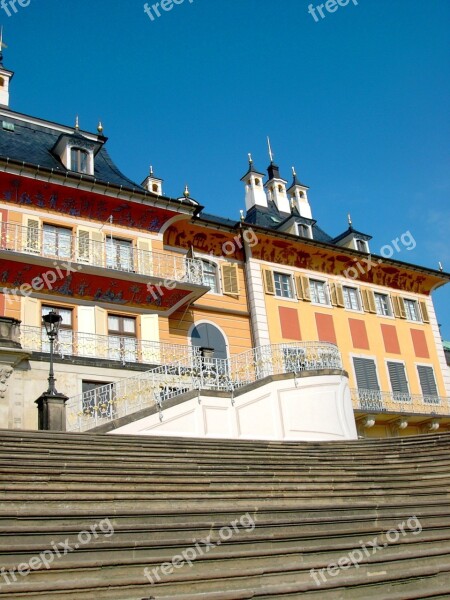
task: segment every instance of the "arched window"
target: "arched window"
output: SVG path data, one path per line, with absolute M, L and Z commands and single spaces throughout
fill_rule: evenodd
M 202 260 L 203 266 L 204 278 L 205 284 L 211 288 L 210 291 L 212 292 L 219 293 L 218 272 L 218 268 L 216 264 L 206 260 Z
M 82 149 L 78 148 L 71 148 L 71 164 L 70 169 L 77 172 L 87 174 L 88 172 L 88 160 L 89 156 L 88 152 Z
M 225 359 L 227 358 L 227 346 L 225 338 L 219 329 L 212 324 L 206 323 L 202 323 L 195 326 L 191 334 L 192 345 L 196 347 L 210 348 L 214 349 L 214 358 Z

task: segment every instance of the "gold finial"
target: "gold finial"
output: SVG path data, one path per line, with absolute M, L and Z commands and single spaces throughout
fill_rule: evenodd
M 150 165 L 150 175 L 152 178 L 154 174 L 153 165 Z
M 78 131 L 79 129 L 79 117 L 77 114 L 75 122 L 75 130 Z
M 442 264 L 439 260 L 439 271 L 442 272 L 443 272 L 444 269 Z
M 352 222 L 351 214 L 349 212 L 348 217 L 348 223 L 350 227 L 351 227 L 353 223 Z
M 98 133 L 101 135 L 103 134 L 104 129 L 101 121 L 99 121 L 97 128 Z
M 190 196 L 190 193 L 188 185 L 186 183 L 184 194 L 184 196 L 187 200 Z
M 241 222 L 244 222 L 245 219 L 244 212 L 241 208 L 240 213 L 240 218 Z

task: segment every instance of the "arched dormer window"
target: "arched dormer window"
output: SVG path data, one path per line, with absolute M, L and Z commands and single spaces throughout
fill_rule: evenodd
M 70 170 L 80 173 L 89 174 L 89 154 L 86 150 L 76 147 L 72 147 L 70 151 Z

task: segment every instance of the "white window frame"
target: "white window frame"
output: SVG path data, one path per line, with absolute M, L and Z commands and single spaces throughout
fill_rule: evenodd
M 359 288 L 352 286 L 346 285 L 342 285 L 343 296 L 344 300 L 344 308 L 349 311 L 362 313 L 363 311 L 362 301 L 361 294 Z M 358 308 L 348 307 L 346 304 L 346 290 L 351 290 L 355 292 L 357 300 Z
M 395 319 L 395 315 L 394 317 L 392 302 L 389 293 L 382 292 L 374 290 L 373 291 L 374 295 L 374 299 L 376 310 L 376 315 L 383 318 L 388 318 Z M 387 315 L 382 314 L 378 312 L 377 301 L 377 295 L 380 296 L 384 296 L 386 297 L 388 306 L 389 314 Z
M 314 277 L 308 277 L 310 290 L 311 304 L 318 306 L 323 306 L 332 307 L 331 301 L 330 292 L 327 280 L 318 279 Z M 319 283 L 323 284 L 324 296 L 325 294 L 326 303 L 317 302 L 317 301 L 313 299 L 313 293 L 314 283 Z
M 408 298 L 402 297 L 404 304 L 405 308 L 406 320 L 412 323 L 423 323 L 421 315 L 419 303 L 417 299 L 412 298 Z M 409 302 L 413 302 L 415 305 L 415 311 L 417 319 L 411 319 L 408 313 L 407 304 Z
M 88 148 L 78 145 L 74 143 L 67 146 L 66 153 L 66 165 L 69 170 L 78 173 L 86 175 L 94 175 L 94 156 L 93 151 Z M 72 160 L 72 150 L 78 150 L 87 153 L 87 166 L 86 173 L 80 173 L 77 169 L 73 169 Z
M 288 300 L 292 301 L 292 300 L 296 301 L 296 298 L 294 288 L 294 282 L 293 278 L 292 273 L 288 273 L 280 270 L 273 270 L 273 276 L 275 293 L 275 297 L 282 300 Z M 276 276 L 278 275 L 289 278 L 290 296 L 285 296 L 277 294 L 277 289 Z
M 217 262 L 212 260 L 208 256 L 208 258 L 201 256 L 197 256 L 202 262 L 205 268 L 205 264 L 214 266 L 215 270 L 216 287 L 216 291 L 211 289 L 206 293 L 217 295 L 222 295 L 222 291 L 223 287 L 222 283 L 221 272 L 222 270 Z
M 296 230 L 297 234 L 299 237 L 303 237 L 309 239 L 313 239 L 312 232 L 312 227 L 309 225 L 302 223 L 300 223 L 296 222 Z M 307 229 L 308 233 L 308 235 L 307 236 L 303 236 L 300 231 L 301 227 L 305 227 Z
M 355 237 L 354 240 L 354 246 L 356 250 L 360 252 L 369 253 L 368 241 L 367 243 L 367 241 L 360 238 Z M 358 247 L 358 243 L 360 243 L 364 245 L 364 250 L 363 250 Z

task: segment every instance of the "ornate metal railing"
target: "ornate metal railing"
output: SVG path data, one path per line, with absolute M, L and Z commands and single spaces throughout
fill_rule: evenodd
M 0 250 L 5 250 L 67 261 L 84 265 L 100 267 L 113 270 L 131 272 L 159 278 L 163 281 L 187 282 L 193 284 L 204 285 L 203 264 L 201 260 L 159 252 L 145 250 L 134 247 L 131 243 L 115 242 L 113 238 L 106 236 L 104 241 L 93 240 L 88 234 L 75 236 L 69 233 L 65 234 L 58 231 L 46 231 L 40 227 L 27 227 L 12 223 L 0 223 Z
M 334 344 L 318 342 L 305 342 L 298 344 L 283 344 L 260 347 L 228 359 L 219 359 L 206 357 L 193 353 L 191 363 L 181 362 L 160 367 L 134 377 L 101 387 L 72 398 L 67 402 L 67 414 L 68 430 L 84 431 L 117 418 L 130 414 L 151 406 L 157 406 L 162 410 L 166 401 L 188 391 L 206 389 L 212 389 L 220 391 L 234 391 L 246 385 L 273 375 L 311 371 L 318 372 L 330 369 L 343 369 L 339 349 Z
M 425 396 L 394 392 L 386 392 L 361 388 L 351 390 L 353 405 L 355 409 L 373 412 L 391 412 L 433 414 L 450 414 L 449 399 L 437 396 Z
M 54 345 L 54 353 L 62 358 L 73 356 L 118 361 L 124 365 L 128 363 L 140 363 L 152 365 L 179 363 L 187 366 L 192 364 L 193 357 L 197 349 L 187 346 L 144 340 L 123 336 L 107 336 L 61 329 Z M 30 351 L 37 352 L 49 353 L 50 349 L 48 337 L 44 328 L 20 325 L 20 340 L 23 348 Z

